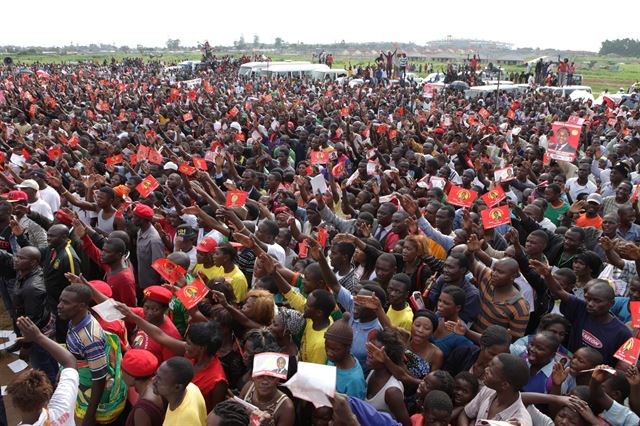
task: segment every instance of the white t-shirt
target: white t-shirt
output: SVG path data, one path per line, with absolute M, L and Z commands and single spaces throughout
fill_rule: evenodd
M 272 256 L 282 265 L 284 265 L 286 261 L 286 254 L 283 248 L 278 244 L 274 244 L 272 245 L 267 245 L 268 251 L 267 249 L 267 254 L 271 255 Z
M 60 196 L 56 190 L 49 186 L 46 186 L 45 188 L 39 191 L 39 198 L 46 202 L 51 208 L 52 212 L 56 212 L 60 209 L 61 203 Z
M 53 221 L 54 219 L 53 213 L 49 204 L 41 199 L 37 199 L 35 202 L 28 205 L 32 211 L 37 213 L 46 218 Z
M 575 178 L 568 179 L 566 183 L 565 187 L 569 189 L 569 192 L 573 201 L 577 200 L 578 194 L 585 193 L 589 194 L 597 192 L 597 186 L 588 179 L 586 185 L 580 185 L 578 182 L 578 177 L 573 177 Z
M 77 370 L 72 368 L 64 368 L 60 375 L 60 379 L 55 391 L 52 396 L 46 409 L 43 409 L 37 421 L 31 426 L 43 426 L 47 424 L 62 426 L 75 426 L 74 410 L 79 386 L 79 375 Z M 32 425 L 20 422 L 18 426 L 30 426 Z

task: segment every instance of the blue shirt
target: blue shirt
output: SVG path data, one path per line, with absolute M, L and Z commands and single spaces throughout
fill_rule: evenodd
M 628 322 L 632 319 L 629 306 L 630 298 L 628 297 L 615 297 L 614 304 L 610 310 L 610 312 L 618 318 L 622 322 L 626 324 Z
M 619 227 L 616 235 L 623 239 L 629 241 L 636 243 L 640 243 L 640 225 L 632 223 L 628 231 L 627 230 L 624 234 Z
M 471 283 L 472 274 L 467 274 L 464 279 L 464 283 L 461 287 L 465 293 L 466 299 L 463 309 L 460 311 L 459 316 L 465 323 L 474 323 L 480 312 L 480 296 L 478 288 Z M 438 299 L 443 288 L 448 285 L 444 282 L 444 277 L 440 276 L 432 286 L 429 291 L 428 297 L 429 305 L 435 309 Z
M 358 360 L 354 357 L 355 364 L 352 368 L 344 370 L 342 369 L 336 369 L 337 373 L 336 384 L 336 391 L 351 397 L 362 399 L 364 399 L 366 395 L 366 383 L 363 370 Z M 327 360 L 327 364 L 332 366 L 336 364 Z

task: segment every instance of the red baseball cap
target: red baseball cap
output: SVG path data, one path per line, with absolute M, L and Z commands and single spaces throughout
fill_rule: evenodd
M 144 204 L 139 203 L 135 207 L 133 211 L 133 214 L 143 219 L 150 220 L 154 217 L 154 212 L 152 208 Z
M 1 195 L 2 197 L 6 197 L 8 202 L 28 201 L 28 195 L 23 191 L 17 190 L 13 190 L 9 192 Z
M 217 246 L 217 242 L 215 239 L 208 237 L 209 238 L 205 238 L 197 245 L 196 250 L 199 251 L 207 253 L 213 252 L 216 250 Z
M 73 221 L 73 218 L 68 215 L 63 211 L 59 210 L 54 213 L 55 218 L 60 222 L 67 225 L 71 225 Z
M 121 362 L 122 369 L 131 376 L 140 378 L 147 377 L 154 375 L 158 367 L 158 360 L 156 356 L 148 350 L 142 349 L 130 349 L 125 354 Z
M 171 300 L 173 296 L 171 291 L 161 286 L 156 285 L 145 288 L 143 292 L 145 298 L 160 303 L 168 305 Z
M 100 280 L 93 280 L 88 282 L 99 292 L 105 296 L 111 298 L 112 296 L 112 290 L 110 286 L 105 282 Z

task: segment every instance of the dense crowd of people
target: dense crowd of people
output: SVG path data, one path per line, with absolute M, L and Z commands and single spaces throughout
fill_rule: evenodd
M 0 295 L 19 339 L 12 348 L 33 367 L 13 377 L 4 400 L 20 418 L 0 421 L 36 425 L 381 425 L 638 425 L 640 410 L 639 340 L 640 310 L 638 184 L 640 180 L 640 112 L 608 100 L 601 105 L 532 91 L 515 99 L 506 94 L 469 100 L 453 89 L 427 93 L 415 85 L 351 86 L 307 80 L 238 78 L 238 60 L 213 57 L 211 69 L 197 70 L 193 80 L 170 82 L 160 66 L 141 63 L 46 65 L 0 80 L 0 250 Z

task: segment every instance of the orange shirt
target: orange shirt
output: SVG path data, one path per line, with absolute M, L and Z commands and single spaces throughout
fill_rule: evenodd
M 603 221 L 602 217 L 598 215 L 593 218 L 589 218 L 584 214 L 580 214 L 575 221 L 576 226 L 583 227 L 593 227 L 599 230 L 602 230 L 602 221 Z

